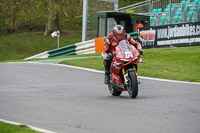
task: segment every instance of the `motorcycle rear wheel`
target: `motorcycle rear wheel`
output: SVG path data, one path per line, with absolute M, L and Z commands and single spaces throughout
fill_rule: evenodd
M 112 96 L 120 96 L 122 92 L 123 91 L 120 91 L 116 90 L 116 89 L 113 85 L 112 80 L 112 76 L 110 74 L 110 83 L 108 85 L 109 90 Z
M 120 96 L 122 92 L 123 91 L 117 91 L 112 84 L 111 82 L 108 86 L 109 90 L 113 97 L 114 96 Z
M 136 98 L 138 94 L 138 87 L 137 76 L 135 71 L 131 71 L 129 72 L 128 73 L 128 84 L 127 88 L 129 96 L 132 98 Z

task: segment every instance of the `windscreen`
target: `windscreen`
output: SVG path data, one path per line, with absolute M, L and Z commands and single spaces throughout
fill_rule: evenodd
M 133 55 L 131 47 L 128 41 L 126 40 L 122 40 L 119 44 L 118 46 L 125 55 L 125 58 L 133 58 Z
M 127 40 L 123 40 L 119 43 L 118 47 L 119 45 L 119 47 L 122 51 L 124 53 L 127 51 L 133 52 L 132 51 L 131 47 L 128 41 Z

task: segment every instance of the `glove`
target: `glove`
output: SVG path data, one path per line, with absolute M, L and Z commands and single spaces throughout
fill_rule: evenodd
M 111 60 L 113 58 L 113 54 L 112 53 L 108 53 L 106 57 L 106 60 Z
M 138 49 L 138 50 L 141 56 L 142 54 L 143 56 L 143 51 L 140 49 Z

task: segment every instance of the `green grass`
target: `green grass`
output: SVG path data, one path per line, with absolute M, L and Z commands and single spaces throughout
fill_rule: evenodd
M 101 57 L 97 58 L 94 58 L 84 59 L 68 60 L 61 62 L 61 64 L 65 64 L 77 66 L 89 68 L 94 69 L 100 70 L 104 70 L 103 63 L 103 58 Z M 67 57 L 71 58 L 74 57 L 79 57 L 86 56 L 84 57 L 89 56 L 100 56 L 101 54 L 102 53 L 98 53 L 94 54 L 80 55 L 76 55 L 68 56 Z M 65 57 L 66 58 L 66 55 Z
M 139 68 L 140 66 L 139 74 L 145 76 L 156 77 L 168 79 L 182 80 L 187 81 L 200 82 L 200 46 L 195 46 L 191 47 L 187 47 L 169 48 L 152 49 L 144 50 L 145 56 L 142 58 L 146 61 L 146 65 L 140 65 Z
M 51 50 L 57 48 L 57 39 L 56 37 L 54 38 L 50 36 L 43 36 L 43 32 L 22 32 L 24 33 L 19 33 L 8 35 L 1 35 L 0 38 L 0 61 L 9 60 L 16 60 L 23 59 L 42 52 Z M 60 47 L 68 45 L 82 41 L 81 40 L 81 33 L 77 32 L 67 31 L 63 32 L 61 32 L 60 43 Z
M 187 47 L 167 48 L 160 48 L 144 49 L 144 56 L 142 56 L 142 59 L 145 60 L 145 64 L 139 63 L 138 75 L 143 76 L 162 78 L 166 79 L 170 79 L 195 82 L 200 82 L 200 46 L 190 46 L 192 47 Z M 87 59 L 69 60 L 61 62 L 63 64 L 75 65 L 76 66 L 85 67 L 99 70 L 103 70 L 104 69 L 103 64 L 103 59 L 101 58 L 94 58 L 90 59 Z M 92 54 L 95 56 L 100 55 L 100 53 L 96 53 L 98 54 Z M 73 56 L 68 56 L 71 57 L 75 57 Z M 81 55 L 84 56 L 86 55 Z M 87 55 L 90 56 L 92 55 Z
M 24 125 L 14 125 L 2 122 L 0 122 L 0 133 L 39 133 L 39 132 L 31 130 L 30 128 Z

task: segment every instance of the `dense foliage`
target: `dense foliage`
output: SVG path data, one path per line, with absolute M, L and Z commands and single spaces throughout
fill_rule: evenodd
M 77 27 L 80 31 L 81 30 L 82 16 L 82 10 L 83 0 L 1 0 L 0 3 L 0 28 L 1 26 L 0 32 L 1 34 L 8 33 L 13 33 L 17 31 L 26 30 L 31 31 L 35 30 L 39 31 L 43 31 L 45 35 L 47 35 L 54 31 L 58 29 L 66 29 L 66 30 L 75 28 L 76 31 Z M 119 7 L 121 7 L 129 5 L 137 2 L 142 0 L 119 0 Z

